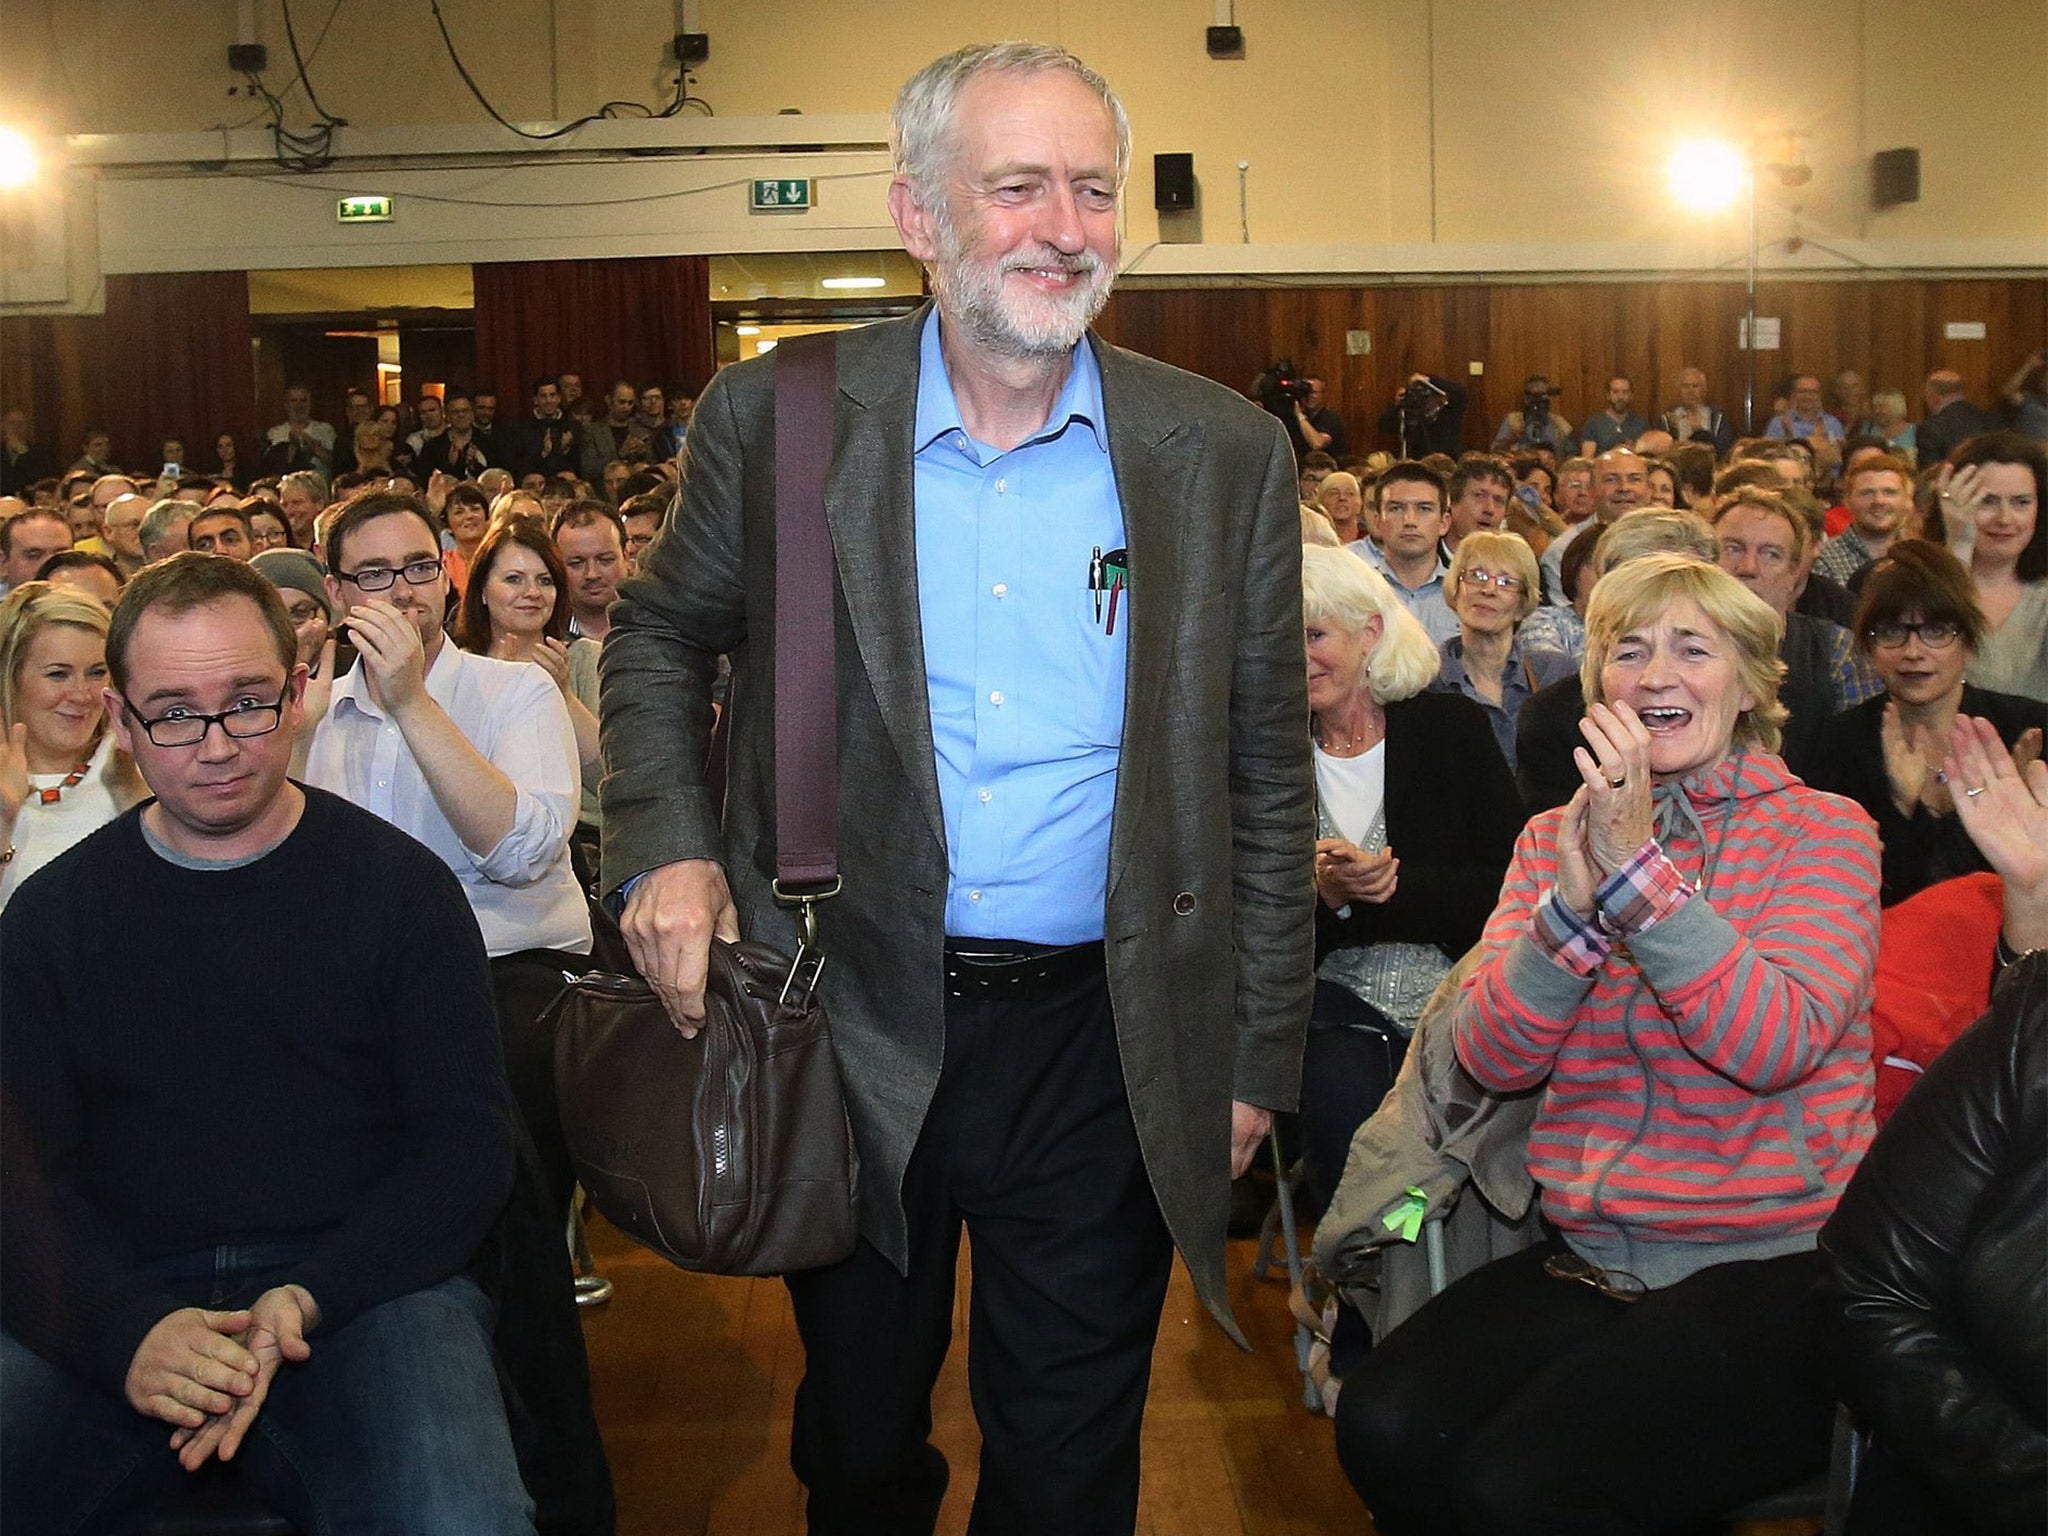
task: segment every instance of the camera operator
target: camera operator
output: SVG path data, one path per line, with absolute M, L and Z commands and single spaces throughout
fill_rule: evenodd
M 1325 404 L 1324 380 L 1299 373 L 1291 359 L 1281 359 L 1267 368 L 1254 383 L 1251 394 L 1255 400 L 1281 423 L 1288 436 L 1298 465 L 1311 453 L 1329 454 L 1333 460 L 1348 452 L 1348 435 L 1340 416 Z
M 1379 420 L 1379 430 L 1396 438 L 1402 459 L 1413 460 L 1435 452 L 1455 457 L 1461 452 L 1463 423 L 1467 405 L 1467 391 L 1464 385 L 1450 379 L 1419 372 L 1410 375 Z
M 1492 451 L 1499 453 L 1548 447 L 1562 460 L 1571 457 L 1577 449 L 1570 422 L 1552 412 L 1553 390 L 1547 376 L 1535 375 L 1525 380 L 1522 410 L 1507 413 L 1500 424 L 1493 440 Z

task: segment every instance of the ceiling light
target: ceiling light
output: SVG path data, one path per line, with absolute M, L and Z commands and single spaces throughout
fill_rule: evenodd
M 760 327 L 756 325 L 741 324 L 735 326 L 735 334 L 739 336 L 756 336 L 760 334 Z
M 854 277 L 834 277 L 822 279 L 821 287 L 830 290 L 847 290 L 876 289 L 886 286 L 886 279 L 880 276 L 858 276 Z

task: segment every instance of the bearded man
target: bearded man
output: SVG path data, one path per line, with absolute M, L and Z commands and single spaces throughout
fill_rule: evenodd
M 1088 331 L 1112 283 L 1130 139 L 1124 112 L 1100 75 L 1055 46 L 1003 43 L 961 49 L 914 76 L 894 107 L 891 212 L 906 249 L 928 270 L 935 301 L 912 316 L 840 335 L 826 502 L 836 584 L 840 896 L 818 908 L 829 1010 L 862 1164 L 859 1246 L 850 1259 L 788 1279 L 806 1354 L 791 1450 L 814 1532 L 932 1530 L 948 1473 L 930 1439 L 930 1395 L 949 1341 L 961 1227 L 974 1257 L 969 1372 L 983 1439 L 974 1530 L 1129 1533 L 1137 1517 L 1139 1425 L 1172 1252 L 1180 1248 L 1203 1300 L 1233 1336 L 1223 1271 L 1229 1185 L 1295 1098 L 1311 989 L 1312 809 L 1294 465 L 1275 419 L 1219 386 L 1107 345 Z M 795 949 L 796 918 L 772 896 L 773 720 L 752 702 L 773 697 L 774 353 L 721 371 L 695 409 L 683 501 L 622 592 L 603 657 L 605 874 L 636 960 L 686 1034 L 701 1021 L 709 940 L 745 934 Z M 719 656 L 730 655 L 738 690 L 722 820 L 703 773 Z

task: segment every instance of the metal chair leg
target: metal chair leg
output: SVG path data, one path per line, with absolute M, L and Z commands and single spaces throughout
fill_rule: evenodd
M 595 1272 L 594 1259 L 588 1244 L 582 1213 L 583 1191 L 579 1185 L 573 1192 L 568 1215 L 566 1236 L 575 1277 L 574 1282 L 575 1302 L 580 1307 L 602 1306 L 612 1298 L 614 1284 L 607 1278 Z

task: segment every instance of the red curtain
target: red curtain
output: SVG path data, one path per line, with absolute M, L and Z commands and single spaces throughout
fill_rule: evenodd
M 600 398 L 616 378 L 699 393 L 715 369 L 708 258 L 695 256 L 475 264 L 473 268 L 478 383 L 496 386 L 501 421 L 526 414 L 533 378 L 563 372 L 579 373 L 586 395 Z
M 116 461 L 135 472 L 154 472 L 160 465 L 161 444 L 166 437 L 181 438 L 190 464 L 214 465 L 214 438 L 220 432 L 234 432 L 241 447 L 240 461 L 248 465 L 259 456 L 247 273 L 237 272 L 107 275 L 103 340 L 106 420 Z

